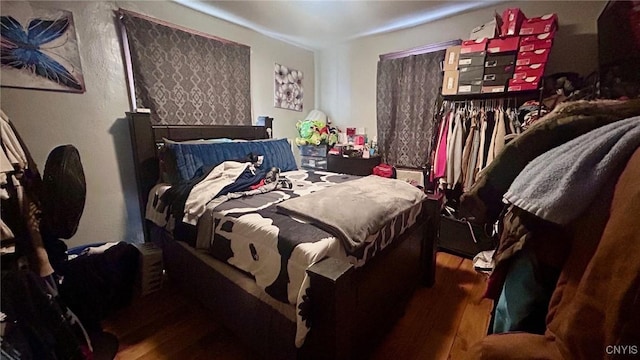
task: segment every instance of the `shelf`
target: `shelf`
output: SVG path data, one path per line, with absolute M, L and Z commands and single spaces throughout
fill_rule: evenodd
M 451 101 L 477 100 L 492 99 L 517 98 L 532 98 L 539 95 L 543 88 L 537 90 L 533 90 L 513 92 L 490 93 L 470 94 L 442 95 L 441 95 L 444 100 Z

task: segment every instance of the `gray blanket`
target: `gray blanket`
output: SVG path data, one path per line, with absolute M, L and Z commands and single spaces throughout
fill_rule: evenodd
M 386 223 L 401 213 L 410 209 L 420 203 L 426 197 L 423 191 L 401 180 L 383 178 L 373 175 L 333 186 L 307 195 L 285 201 L 277 205 L 277 211 L 314 224 L 322 229 L 331 233 L 342 240 L 348 252 L 353 251 L 364 244 L 368 236 L 377 232 Z
M 640 145 L 640 117 L 633 117 L 600 127 L 576 138 L 540 155 L 529 163 L 516 178 L 504 196 L 504 200 L 543 219 L 562 225 L 567 224 L 582 213 L 600 191 L 605 181 L 616 181 L 610 177 L 626 163 L 630 156 Z

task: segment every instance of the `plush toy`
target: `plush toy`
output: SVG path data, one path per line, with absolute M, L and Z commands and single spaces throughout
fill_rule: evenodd
M 309 120 L 299 120 L 296 124 L 299 136 L 295 139 L 296 145 L 300 146 L 305 145 L 320 145 L 321 141 L 322 141 L 320 133 L 317 130 L 316 122 Z
M 295 139 L 296 145 L 300 146 L 307 145 L 316 145 L 326 144 L 331 147 L 338 142 L 338 129 L 330 126 L 330 120 L 321 112 L 317 110 L 313 110 L 304 120 L 297 121 L 296 126 L 299 136 Z

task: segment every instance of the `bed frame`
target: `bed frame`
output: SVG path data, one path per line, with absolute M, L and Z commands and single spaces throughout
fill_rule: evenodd
M 423 205 L 423 210 L 416 224 L 362 267 L 356 269 L 349 263 L 333 258 L 326 258 L 307 269 L 311 282 L 310 295 L 313 300 L 310 315 L 312 326 L 303 347 L 298 350 L 294 345 L 296 324 L 269 305 L 249 294 L 241 287 L 201 261 L 194 261 L 194 255 L 176 241 L 165 231 L 144 220 L 145 239 L 159 244 L 163 249 L 164 264 L 168 274 L 187 293 L 197 299 L 214 312 L 219 319 L 262 359 L 352 359 L 367 358 L 403 313 L 406 304 L 417 286 L 432 286 L 435 279 L 435 258 L 442 197 L 430 195 Z M 149 113 L 128 113 L 141 215 L 143 220 L 148 194 L 158 178 L 157 148 L 164 137 L 176 140 L 222 137 L 252 140 L 270 137 L 272 124 L 269 117 L 264 126 L 151 126 Z

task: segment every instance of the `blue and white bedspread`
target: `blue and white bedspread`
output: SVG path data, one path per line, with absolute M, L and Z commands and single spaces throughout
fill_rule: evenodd
M 327 256 L 344 259 L 357 267 L 362 265 L 414 224 L 421 209 L 420 203 L 402 211 L 374 234 L 369 235 L 360 247 L 347 252 L 343 243 L 334 235 L 303 221 L 276 211 L 276 205 L 288 199 L 304 196 L 335 185 L 360 178 L 355 176 L 308 170 L 298 170 L 281 173 L 281 179 L 287 179 L 281 184 L 290 184 L 291 188 L 279 186 L 274 190 L 259 194 L 210 202 L 206 207 L 211 215 L 202 217 L 212 222 L 208 227 L 212 228 L 208 244 L 200 244 L 206 246 L 214 257 L 253 275 L 259 287 L 276 299 L 296 306 L 297 328 L 296 345 L 301 346 L 309 329 L 305 321 L 304 302 L 308 297 L 309 280 L 305 271 L 309 266 Z M 165 210 L 159 199 L 165 189 L 157 185 L 151 195 L 146 218 L 161 226 L 167 225 Z M 340 207 L 340 199 L 335 199 L 335 206 Z M 198 239 L 204 238 L 199 234 Z

